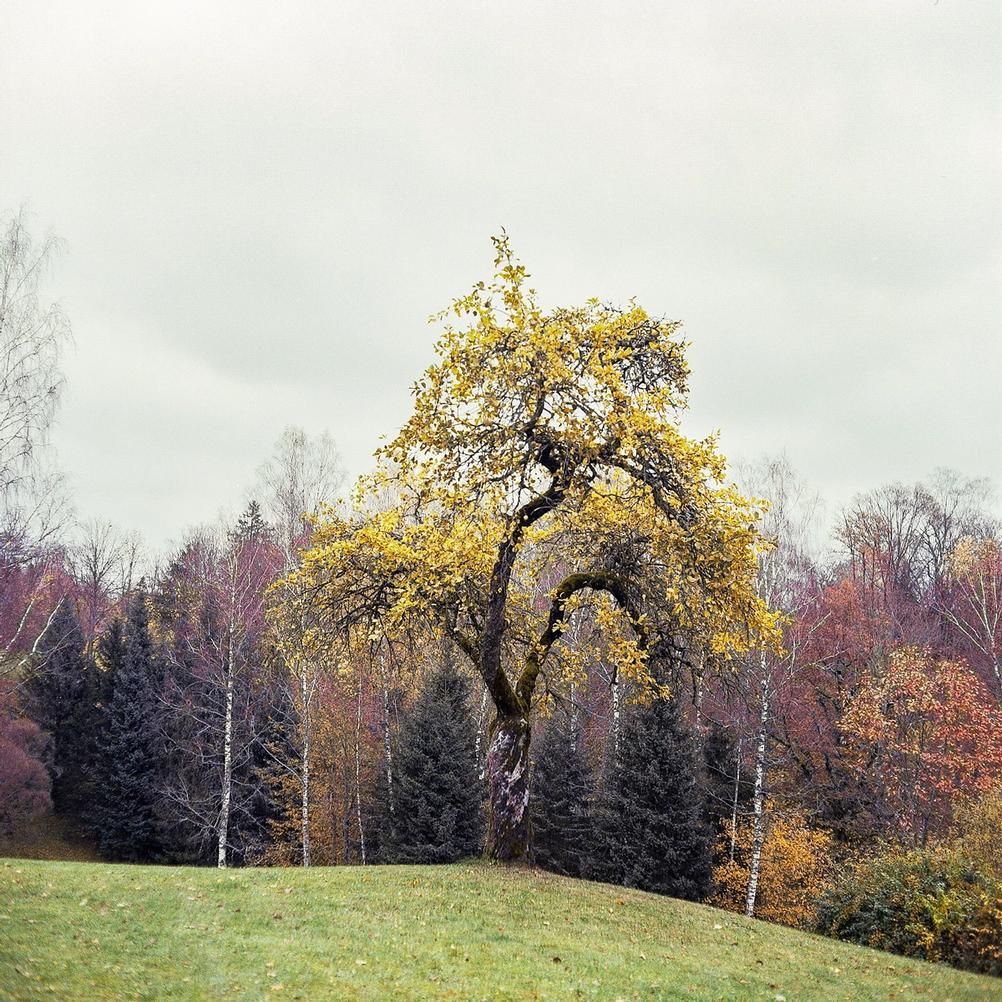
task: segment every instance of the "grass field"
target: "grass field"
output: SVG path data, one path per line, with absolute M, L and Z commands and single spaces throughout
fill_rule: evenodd
M 242 998 L 249 999 L 659 999 L 874 1000 L 924 998 L 961 1000 L 999 998 L 1000 982 L 842 944 L 706 908 L 639 892 L 478 863 L 439 867 L 214 870 L 7 859 L 0 861 L 0 998 L 45 1000 Z

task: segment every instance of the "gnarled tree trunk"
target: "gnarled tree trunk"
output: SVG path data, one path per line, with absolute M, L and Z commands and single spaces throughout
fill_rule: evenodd
M 489 806 L 486 854 L 490 859 L 512 862 L 532 862 L 531 835 L 529 812 L 529 765 L 530 725 L 525 716 L 499 714 L 492 723 L 487 762 L 489 789 Z

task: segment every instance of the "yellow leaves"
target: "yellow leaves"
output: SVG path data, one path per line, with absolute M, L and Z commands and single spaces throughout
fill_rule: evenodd
M 833 873 L 832 838 L 826 831 L 811 827 L 798 812 L 774 813 L 770 804 L 770 813 L 763 847 L 755 916 L 788 925 L 806 927 L 812 923 L 818 898 L 827 886 Z M 717 890 L 710 903 L 737 912 L 743 912 L 748 882 L 750 857 L 753 843 L 753 827 L 750 819 L 740 819 L 735 834 L 728 823 L 719 843 L 721 853 L 729 853 L 733 833 L 736 858 L 727 860 L 714 870 L 714 879 Z

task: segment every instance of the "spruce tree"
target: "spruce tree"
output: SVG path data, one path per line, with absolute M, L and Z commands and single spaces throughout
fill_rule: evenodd
M 125 628 L 122 620 L 116 617 L 98 638 L 96 646 L 93 689 L 97 704 L 96 724 L 92 740 L 93 752 L 90 769 L 89 782 L 91 794 L 85 813 L 85 820 L 91 832 L 99 841 L 113 764 L 107 749 L 112 701 L 117 682 L 125 662 Z
M 52 778 L 52 801 L 57 812 L 65 816 L 74 816 L 80 806 L 79 788 L 82 775 L 87 766 L 85 744 L 88 733 L 92 733 L 88 710 L 93 710 L 94 702 L 90 697 L 86 657 L 83 652 L 84 638 L 72 603 L 64 598 L 53 614 L 39 642 L 40 661 L 26 683 L 26 694 L 29 713 L 41 729 L 50 735 L 47 762 Z
M 690 900 L 700 900 L 710 891 L 712 868 L 710 832 L 704 821 L 702 796 L 698 785 L 694 748 L 674 698 L 635 708 L 624 722 L 619 749 L 609 763 L 597 814 L 598 835 L 589 873 L 597 879 Z
M 481 814 L 482 792 L 475 761 L 476 727 L 468 705 L 469 686 L 465 680 L 448 661 L 427 680 L 402 724 L 396 758 L 392 813 L 387 808 L 380 840 L 382 860 L 394 863 L 447 863 L 477 854 L 481 845 L 482 823 Z
M 161 854 L 160 826 L 157 814 L 163 750 L 160 721 L 160 698 L 163 679 L 163 670 L 150 636 L 146 596 L 140 592 L 131 600 L 124 632 L 124 656 L 111 682 L 113 687 L 106 713 L 106 728 L 99 743 L 102 766 L 102 786 L 93 822 L 102 853 L 112 859 L 131 861 L 150 861 L 159 859 Z
M 584 754 L 576 722 L 567 713 L 558 712 L 547 724 L 535 747 L 535 764 L 532 777 L 530 806 L 533 830 L 533 849 L 535 861 L 542 868 L 564 875 L 579 877 L 586 872 L 588 858 L 593 849 L 594 832 L 592 812 L 593 778 Z
M 742 772 L 738 746 L 729 730 L 715 721 L 711 723 L 702 743 L 703 761 L 703 770 L 700 784 L 704 795 L 704 817 L 714 834 L 718 835 L 722 833 L 735 812 L 741 813 L 751 799 L 754 789 L 753 776 L 750 770 Z

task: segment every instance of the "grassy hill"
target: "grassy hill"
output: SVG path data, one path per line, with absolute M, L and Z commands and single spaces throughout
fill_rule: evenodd
M 1000 982 L 825 940 L 704 907 L 619 888 L 476 863 L 442 867 L 218 870 L 3 859 L 0 863 L 0 999 L 190 999 L 194 998 L 297 999 L 685 999 L 848 1000 L 924 998 L 961 1000 L 999 998 Z

